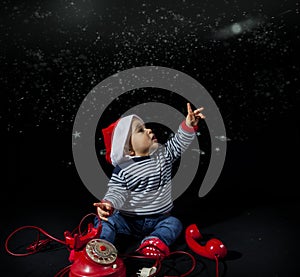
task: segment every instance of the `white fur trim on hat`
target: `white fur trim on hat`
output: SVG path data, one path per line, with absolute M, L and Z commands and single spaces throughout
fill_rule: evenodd
M 143 123 L 144 123 L 142 119 L 138 116 L 134 114 L 131 115 L 127 116 L 126 116 L 120 119 L 117 125 L 114 130 L 113 134 L 111 150 L 111 154 L 110 155 L 112 163 L 115 166 L 129 160 L 130 158 L 128 151 L 129 153 L 129 141 L 131 133 L 131 127 L 133 118 L 137 118 L 139 120 Z

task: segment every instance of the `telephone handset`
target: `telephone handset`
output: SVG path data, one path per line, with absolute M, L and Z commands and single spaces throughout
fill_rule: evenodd
M 209 259 L 216 260 L 214 259 L 224 258 L 227 254 L 227 249 L 223 243 L 223 242 L 218 239 L 214 238 L 211 239 L 207 241 L 205 245 L 203 246 L 199 243 L 197 241 L 202 239 L 203 237 L 196 225 L 197 224 L 192 224 L 186 228 L 185 235 L 186 242 L 188 246 L 189 246 L 191 250 L 200 255 Z

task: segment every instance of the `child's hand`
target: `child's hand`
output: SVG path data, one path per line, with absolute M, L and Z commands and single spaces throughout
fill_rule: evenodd
M 114 209 L 111 204 L 107 201 L 100 201 L 102 202 L 94 203 L 93 206 L 97 207 L 97 213 L 100 219 L 107 221 L 108 221 L 107 217 L 108 217 L 112 214 Z
M 202 107 L 197 109 L 193 111 L 192 111 L 190 103 L 187 103 L 187 108 L 188 114 L 186 118 L 186 123 L 189 127 L 193 127 L 197 125 L 200 119 L 200 118 L 203 119 L 206 117 L 200 112 L 205 109 Z

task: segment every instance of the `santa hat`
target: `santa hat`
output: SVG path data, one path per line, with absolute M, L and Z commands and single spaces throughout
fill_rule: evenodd
M 135 118 L 143 123 L 143 121 L 138 115 L 133 114 L 119 119 L 102 130 L 103 137 L 106 150 L 106 160 L 110 163 L 115 166 L 130 159 L 129 152 L 129 141 L 131 133 L 131 129 L 132 121 Z

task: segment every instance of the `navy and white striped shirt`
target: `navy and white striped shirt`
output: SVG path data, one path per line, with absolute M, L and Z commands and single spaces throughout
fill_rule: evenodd
M 149 156 L 134 157 L 129 161 L 115 167 L 108 185 L 108 190 L 103 199 L 110 201 L 115 209 L 120 210 L 123 214 L 130 215 L 149 215 L 165 213 L 170 211 L 173 206 L 171 191 L 172 163 L 181 156 L 182 152 L 185 151 L 195 137 L 195 132 L 193 128 L 187 126 L 184 121 L 179 127 L 177 132 L 164 146 L 160 146 L 154 153 Z

